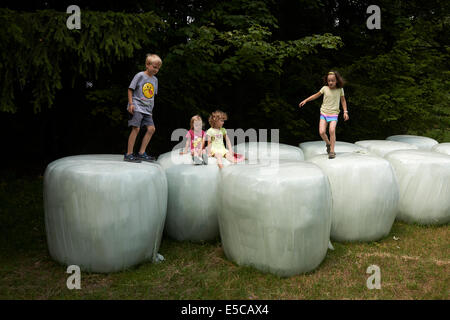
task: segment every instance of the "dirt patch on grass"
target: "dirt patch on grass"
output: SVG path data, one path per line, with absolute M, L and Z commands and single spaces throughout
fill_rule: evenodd
M 380 252 L 382 253 L 361 253 L 356 255 L 360 258 L 368 257 L 372 257 L 389 258 L 417 261 L 430 262 L 439 266 L 447 265 L 450 264 L 450 260 L 425 259 L 419 256 L 397 255 L 385 252 Z

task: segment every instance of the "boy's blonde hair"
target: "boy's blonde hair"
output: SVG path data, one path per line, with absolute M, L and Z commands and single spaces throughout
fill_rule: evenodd
M 160 66 L 162 65 L 162 61 L 160 57 L 156 54 L 150 54 L 150 53 L 146 55 L 146 66 L 149 62 L 151 64 L 155 62 Z
M 202 121 L 202 119 L 199 115 L 195 115 L 191 118 L 190 123 L 190 129 L 193 130 L 193 127 L 194 121 L 198 121 L 198 120 Z
M 217 110 L 211 114 L 208 120 L 211 127 L 216 128 L 217 126 L 217 122 L 220 120 L 227 120 L 227 114 L 224 112 L 220 110 Z

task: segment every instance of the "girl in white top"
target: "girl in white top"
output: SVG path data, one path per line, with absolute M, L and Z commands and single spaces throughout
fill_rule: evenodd
M 339 111 L 340 113 L 339 102 L 341 102 L 344 112 L 344 122 L 349 119 L 347 107 L 343 89 L 344 81 L 343 79 L 337 71 L 331 71 L 323 78 L 326 85 L 321 88 L 320 91 L 304 100 L 299 105 L 300 108 L 308 102 L 318 98 L 324 93 L 324 97 L 320 112 L 319 134 L 326 144 L 329 159 L 333 159 L 336 155 L 334 150 L 336 139 L 336 133 L 335 135 Z M 330 137 L 327 136 L 326 131 L 329 122 L 329 133 Z

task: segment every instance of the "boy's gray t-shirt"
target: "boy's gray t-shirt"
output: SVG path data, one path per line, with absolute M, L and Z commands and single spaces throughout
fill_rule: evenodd
M 135 75 L 129 86 L 129 88 L 133 90 L 133 103 L 135 106 L 135 110 L 142 113 L 152 115 L 152 110 L 154 106 L 154 97 L 158 92 L 158 79 L 154 76 L 149 77 L 143 70 Z

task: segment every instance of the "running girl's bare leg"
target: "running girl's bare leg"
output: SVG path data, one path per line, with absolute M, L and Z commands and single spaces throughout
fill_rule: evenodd
M 337 121 L 331 121 L 329 125 L 330 144 L 330 152 L 336 152 L 334 151 L 336 140 L 336 131 Z
M 330 140 L 329 140 L 327 135 L 326 132 L 327 127 L 327 123 L 324 119 L 320 119 L 319 128 L 319 133 L 321 137 L 326 143 L 326 144 L 330 144 Z

